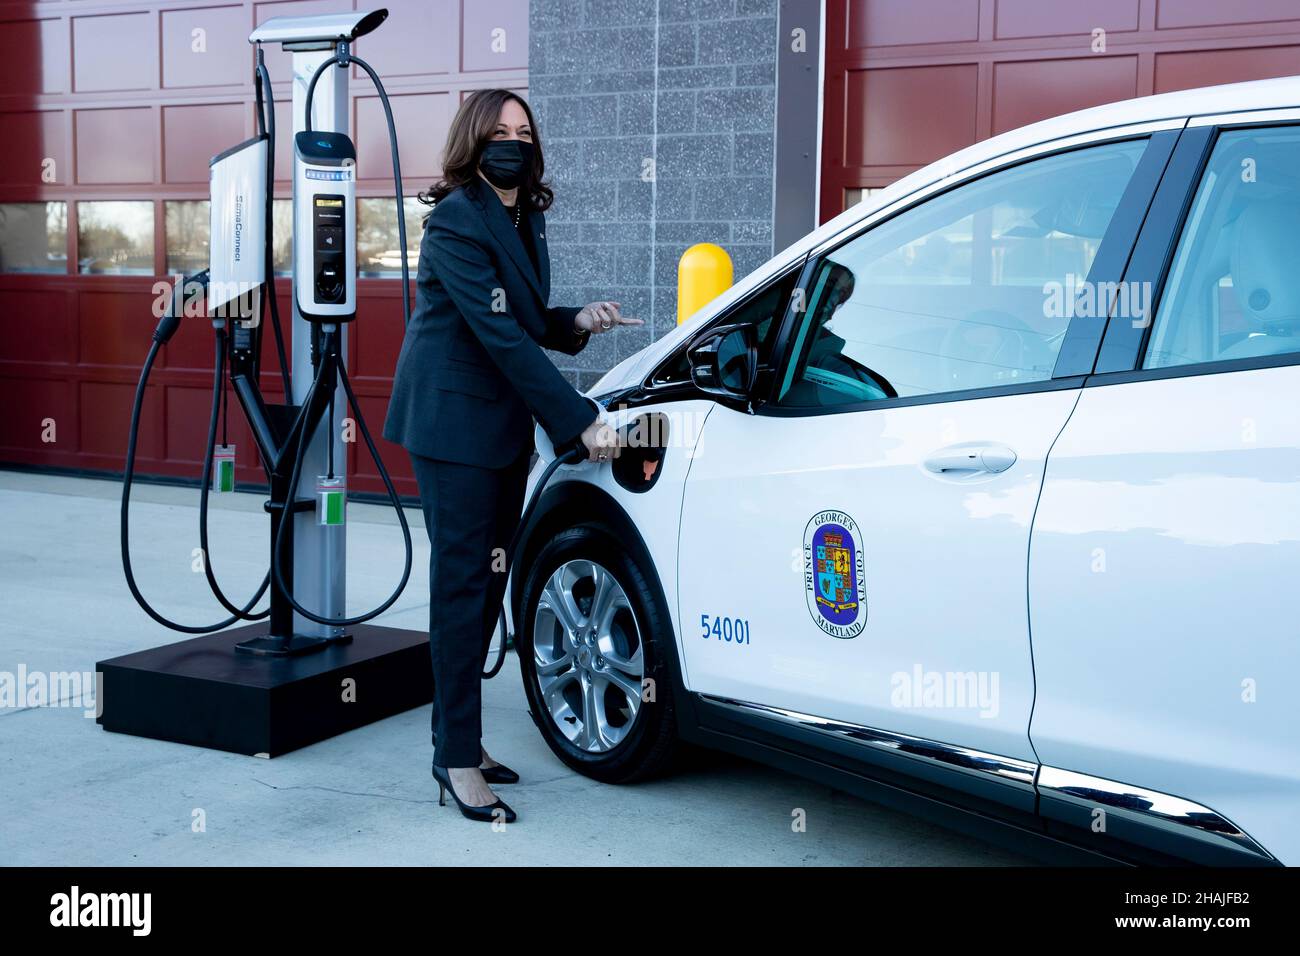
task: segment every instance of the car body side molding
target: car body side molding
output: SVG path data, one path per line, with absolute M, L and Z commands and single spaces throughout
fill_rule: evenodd
M 1216 854 L 1213 862 L 1238 861 L 1277 865 L 1276 859 L 1244 831 L 1222 815 L 1202 805 L 1180 797 L 1111 780 L 951 744 L 752 702 L 699 693 L 694 695 L 707 704 L 796 727 L 869 749 L 900 755 L 1035 793 L 1043 802 L 1043 813 L 1076 829 L 1090 821 L 1098 807 L 1137 826 L 1128 828 L 1127 837 L 1164 851 L 1172 844 L 1200 843 Z M 1053 802 L 1064 803 L 1084 814 L 1053 812 Z M 1157 831 L 1163 839 L 1143 840 L 1145 831 Z M 1193 851 L 1186 856 L 1199 862 L 1211 862 Z
M 1043 765 L 1039 768 L 1037 787 L 1041 798 L 1054 798 L 1087 808 L 1104 808 L 1107 812 L 1122 814 L 1145 826 L 1163 830 L 1174 835 L 1190 836 L 1198 841 L 1258 857 L 1261 862 L 1274 862 L 1274 857 L 1242 830 L 1224 816 L 1200 804 L 1172 795 L 1081 773 Z
M 1037 765 L 1031 762 L 942 743 L 926 739 L 815 716 L 760 704 L 700 694 L 701 698 L 718 705 L 768 717 L 872 748 L 900 754 L 972 773 L 1010 785 L 1032 790 Z

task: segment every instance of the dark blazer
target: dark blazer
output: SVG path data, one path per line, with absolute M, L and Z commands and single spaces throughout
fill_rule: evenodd
M 384 437 L 423 457 L 493 468 L 510 464 L 533 445 L 533 416 L 557 445 L 576 438 L 597 416 L 598 406 L 569 384 L 542 349 L 547 347 L 574 355 L 584 347 L 590 335 L 573 331 L 578 308 L 547 308 L 550 274 L 543 213 L 527 211 L 538 261 L 536 270 L 506 209 L 485 183 L 476 182 L 453 191 L 436 204 L 426 222 L 419 255 L 416 302 L 397 361 L 392 394 L 383 431 Z

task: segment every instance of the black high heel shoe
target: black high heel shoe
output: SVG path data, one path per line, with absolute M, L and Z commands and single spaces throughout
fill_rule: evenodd
M 450 791 L 454 800 L 463 816 L 469 819 L 487 822 L 496 822 L 497 812 L 501 810 L 501 818 L 507 823 L 513 823 L 517 818 L 515 812 L 506 804 L 498 798 L 493 804 L 481 806 L 468 806 L 458 796 L 445 769 L 440 774 L 439 769 L 436 765 L 432 767 L 432 773 L 439 785 L 439 806 L 445 806 L 445 792 Z
M 486 782 L 491 785 L 509 785 L 518 783 L 520 779 L 519 774 L 504 764 L 499 764 L 489 768 L 479 768 Z M 436 746 L 436 735 L 431 735 L 433 745 Z
M 510 768 L 501 764 L 488 768 L 478 768 L 483 775 L 485 780 L 488 784 L 505 785 L 518 783 L 520 779 L 519 775 Z
M 486 782 L 490 784 L 506 785 L 518 783 L 520 778 L 518 774 L 510 768 L 502 764 L 487 768 L 479 768 Z

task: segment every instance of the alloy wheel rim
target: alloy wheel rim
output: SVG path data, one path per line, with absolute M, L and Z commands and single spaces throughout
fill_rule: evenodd
M 613 574 L 595 561 L 579 559 L 563 563 L 551 574 L 538 600 L 533 627 L 533 664 L 543 705 L 553 724 L 572 745 L 588 753 L 608 753 L 624 741 L 634 725 L 641 706 L 644 671 L 643 647 L 638 622 L 625 592 Z

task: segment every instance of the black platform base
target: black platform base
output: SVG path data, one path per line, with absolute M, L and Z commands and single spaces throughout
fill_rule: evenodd
M 263 622 L 105 660 L 96 665 L 102 676 L 100 723 L 106 730 L 257 756 L 274 757 L 432 701 L 432 679 L 428 637 L 425 632 L 366 625 L 350 628 L 351 639 L 302 656 L 263 656 L 237 652 L 235 645 L 268 633 Z
M 353 638 L 349 632 L 341 635 L 332 637 L 295 634 L 287 636 L 274 636 L 263 634 L 249 638 L 234 645 L 236 652 L 256 655 L 288 657 L 318 652 L 333 644 L 350 642 Z

